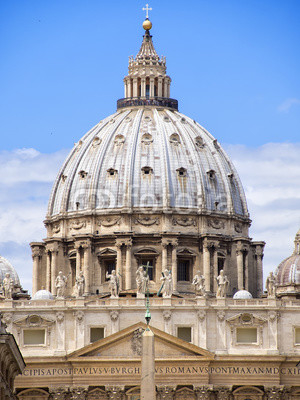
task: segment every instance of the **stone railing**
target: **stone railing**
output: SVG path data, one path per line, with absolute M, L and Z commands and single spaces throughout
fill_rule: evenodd
M 178 111 L 178 101 L 175 99 L 159 97 L 149 98 L 143 98 L 139 97 L 133 98 L 134 97 L 130 98 L 126 98 L 120 99 L 117 102 L 117 109 L 125 108 L 127 107 L 148 106 L 155 106 L 167 108 L 174 109 Z

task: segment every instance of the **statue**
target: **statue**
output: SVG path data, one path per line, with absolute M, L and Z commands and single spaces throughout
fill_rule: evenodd
M 74 293 L 76 297 L 82 297 L 84 293 L 85 285 L 85 279 L 82 271 L 81 270 L 78 277 L 76 277 L 75 284 Z
M 141 266 L 137 269 L 136 274 L 137 293 L 138 294 L 143 294 L 143 296 L 146 292 L 148 283 L 149 283 L 149 277 L 143 266 Z
M 219 276 L 217 277 L 216 278 L 218 286 L 216 296 L 218 298 L 225 298 L 226 296 L 229 284 L 229 281 L 226 275 L 224 275 L 224 271 L 222 270 L 221 269 Z
M 3 280 L 3 289 L 4 295 L 6 299 L 12 299 L 12 297 L 14 290 L 14 282 L 10 275 L 10 273 L 6 273 L 5 277 Z
M 203 275 L 201 275 L 200 271 L 197 271 L 197 272 L 193 279 L 192 283 L 194 286 L 196 295 L 201 296 L 205 296 L 205 279 Z
M 118 297 L 119 293 L 119 279 L 116 274 L 116 270 L 112 270 L 111 274 L 108 274 L 108 272 L 106 272 L 106 278 L 109 279 L 109 286 L 111 293 L 111 297 Z
M 62 271 L 59 271 L 59 273 L 55 281 L 55 285 L 57 293 L 57 298 L 64 298 L 65 296 L 65 291 L 67 283 L 67 277 L 63 275 Z
M 158 296 L 162 291 L 162 296 L 166 298 L 170 298 L 172 296 L 173 290 L 173 283 L 171 271 L 167 269 L 165 269 L 164 274 L 162 271 L 162 277 L 159 279 L 163 282 L 162 283 L 161 287 L 158 293 Z
M 266 287 L 268 295 L 268 297 L 273 297 L 273 299 L 276 295 L 276 278 L 273 273 L 274 272 L 270 272 L 267 278 L 266 283 Z

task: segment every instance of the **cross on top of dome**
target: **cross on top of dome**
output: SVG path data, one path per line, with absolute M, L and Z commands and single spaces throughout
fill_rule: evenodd
M 145 11 L 146 11 L 146 19 L 150 18 L 149 17 L 149 16 L 148 12 L 153 10 L 152 9 L 152 8 L 149 7 L 149 4 L 146 4 L 146 7 L 143 7 L 142 10 Z

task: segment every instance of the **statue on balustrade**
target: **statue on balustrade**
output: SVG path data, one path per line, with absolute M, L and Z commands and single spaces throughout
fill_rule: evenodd
M 141 295 L 145 295 L 149 281 L 149 277 L 143 266 L 141 266 L 137 269 L 136 274 L 136 280 L 137 290 L 137 294 Z
M 6 273 L 5 277 L 3 280 L 3 285 L 2 283 L 4 295 L 6 299 L 12 299 L 12 296 L 14 292 L 14 282 L 10 275 L 10 273 Z
M 192 283 L 194 286 L 195 290 L 195 294 L 198 296 L 205 296 L 205 279 L 203 275 L 201 275 L 200 271 L 197 271 L 197 272 L 193 279 Z
M 66 289 L 68 277 L 64 276 L 62 271 L 59 271 L 59 273 L 55 281 L 55 285 L 57 293 L 57 298 L 64 298 L 65 296 Z
M 119 279 L 117 275 L 115 270 L 112 270 L 112 271 L 110 275 L 107 271 L 106 274 L 106 278 L 109 279 L 109 286 L 111 294 L 111 297 L 115 297 L 115 298 L 119 296 L 119 287 L 120 287 L 119 283 Z
M 226 296 L 228 289 L 229 285 L 229 281 L 223 270 L 221 270 L 219 276 L 217 277 L 216 278 L 218 286 L 216 296 L 218 298 L 226 298 Z
M 81 270 L 78 277 L 76 277 L 74 291 L 74 295 L 77 297 L 82 297 L 84 293 L 85 287 L 85 279 L 83 274 L 83 270 L 82 272 Z
M 171 271 L 167 269 L 166 268 L 164 272 L 162 272 L 162 277 L 159 279 L 163 282 L 162 283 L 161 287 L 158 293 L 158 296 L 161 292 L 164 298 L 169 298 L 172 296 L 173 290 L 173 283 Z
M 268 295 L 268 297 L 273 297 L 273 299 L 276 295 L 276 278 L 273 273 L 274 272 L 270 272 L 267 278 L 266 283 L 266 287 Z

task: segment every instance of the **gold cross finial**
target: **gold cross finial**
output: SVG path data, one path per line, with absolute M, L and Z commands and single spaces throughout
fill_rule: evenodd
M 148 4 L 146 4 L 146 7 L 145 7 L 141 10 L 146 11 L 146 16 L 147 20 L 149 17 L 148 12 L 153 10 L 152 9 L 151 7 L 150 9 Z

